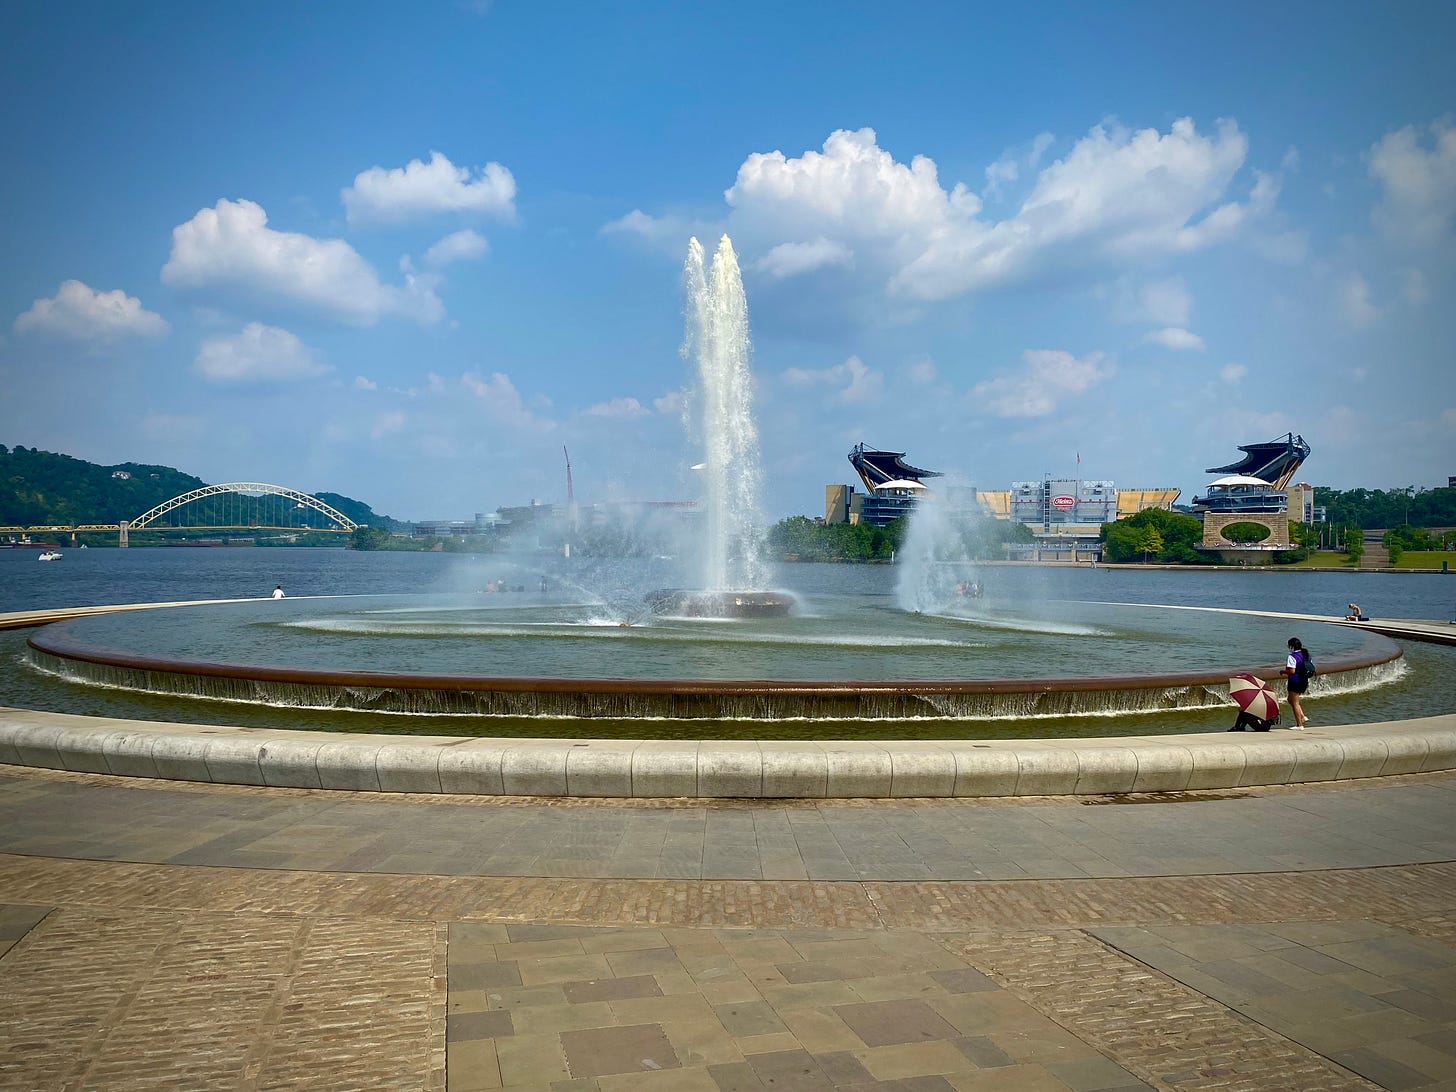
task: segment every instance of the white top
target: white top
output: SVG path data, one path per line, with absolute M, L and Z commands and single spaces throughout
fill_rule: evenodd
M 1237 475 L 1231 475 L 1212 481 L 1209 488 L 1216 488 L 1238 486 L 1257 486 L 1273 490 L 1274 486 L 1270 483 L 1261 479 L 1249 476 Z
M 921 491 L 926 490 L 926 486 L 921 482 L 905 479 L 898 479 L 882 483 L 874 487 L 876 492 L 884 490 L 898 490 Z
M 282 587 L 277 587 L 272 593 L 272 598 L 277 599 L 286 597 Z

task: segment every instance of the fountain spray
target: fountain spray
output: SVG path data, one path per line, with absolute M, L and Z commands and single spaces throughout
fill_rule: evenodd
M 690 239 L 683 273 L 687 295 L 684 358 L 696 361 L 698 375 L 697 414 L 705 456 L 701 469 L 706 495 L 706 523 L 703 541 L 703 587 L 710 591 L 756 589 L 764 586 L 763 535 L 759 502 L 761 478 L 757 429 L 753 418 L 747 307 L 738 260 L 727 235 L 720 239 L 710 269 L 705 271 L 703 248 L 696 238 Z

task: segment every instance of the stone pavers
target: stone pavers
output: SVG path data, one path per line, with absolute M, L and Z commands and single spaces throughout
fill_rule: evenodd
M 1349 921 L 1099 929 L 1095 935 L 1124 952 L 1260 1024 L 1387 1088 L 1417 1088 L 1456 1082 L 1456 948 L 1378 921 Z
M 915 933 L 882 931 L 625 929 L 458 924 L 451 928 L 449 1010 L 451 1091 L 503 1087 L 721 1089 L 946 1089 L 982 1087 L 1123 1088 L 1147 1087 L 1120 1066 L 978 972 L 945 948 Z
M 1010 933 L 995 937 L 946 937 L 952 949 L 977 957 L 992 976 L 1076 1035 L 1102 1044 L 1112 1057 L 1160 1087 L 1186 1089 L 1259 1089 L 1277 1087 L 1305 1090 L 1350 1090 L 1370 1088 L 1368 1083 L 1331 1061 L 1249 1021 L 1232 1018 L 1224 1006 L 1115 952 L 1080 930 L 1057 933 Z
M 433 925 L 152 910 L 144 913 L 77 907 L 56 908 L 4 956 L 0 972 L 0 1088 L 270 1088 L 303 1086 L 325 1075 L 332 1087 L 443 1088 L 443 1050 L 435 1043 L 437 1019 L 432 1011 L 435 929 Z
M 398 992 L 419 1006 L 446 987 L 425 1039 L 449 1050 L 450 1088 L 1362 1088 L 1352 1070 L 1372 1070 L 1371 1050 L 1341 1065 L 1329 1043 L 1304 1044 L 1208 992 L 1149 968 L 1153 936 L 1176 941 L 1186 962 L 1247 958 L 1236 931 L 1277 919 L 1306 929 L 1305 947 L 1367 941 L 1394 933 L 1360 916 L 1414 915 L 1406 935 L 1449 933 L 1456 901 L 1456 865 L 1421 866 L 1278 877 L 1167 877 L 1077 881 L 828 886 L 835 892 L 817 902 L 799 897 L 815 886 L 318 874 L 0 857 L 0 892 L 20 894 L 32 919 L 43 898 L 59 908 L 0 962 L 0 985 L 19 1013 L 44 1012 L 69 997 L 48 984 L 84 965 L 121 968 L 140 959 L 100 941 L 119 923 L 152 947 L 188 925 L 215 944 L 212 993 L 192 994 L 192 1010 L 217 1017 L 250 1043 L 248 1055 L 309 1075 L 309 1087 L 350 1087 L 363 1078 L 379 1037 L 367 1004 L 342 1022 L 300 988 L 293 1015 L 308 1028 L 318 1021 L 330 1051 L 282 1048 L 306 1029 L 272 1027 L 258 1014 L 257 979 L 266 978 L 279 957 L 259 924 L 286 946 L 305 931 L 331 982 L 336 962 L 368 968 L 368 978 L 398 979 L 399 932 L 416 937 L 407 987 Z M 128 1056 L 187 1042 L 185 1018 L 173 1009 L 117 1016 L 132 1037 L 107 1033 L 95 1058 L 126 1048 L 109 1080 L 128 1087 Z M 1445 972 L 1456 953 L 1444 940 L 1419 941 L 1435 974 L 1390 991 L 1436 1020 L 1456 1002 L 1456 983 Z M 605 1073 L 591 1037 L 568 1033 L 631 1027 L 637 1070 Z M 32 975 L 17 961 L 60 914 L 77 923 Z M 390 1056 L 414 1067 L 397 1087 L 433 1087 L 428 1049 Z M 516 914 L 655 925 L 512 924 L 498 919 Z M 1251 881 L 1296 885 L 1277 905 L 1259 902 Z M 1410 960 L 1410 950 L 1387 947 L 1358 957 Z M 860 925 L 845 924 L 845 905 L 861 907 Z M 448 927 L 448 978 L 439 969 Z M 97 1023 L 72 1035 L 92 1043 Z
M 452 800 L 136 783 L 89 775 L 27 771 L 0 780 L 0 837 L 20 840 L 34 856 L 0 852 L 0 1088 L 390 1088 L 559 1092 L 827 1089 L 951 1092 L 1008 1090 L 1447 1088 L 1456 984 L 1456 862 L 1445 856 L 1454 777 L 1421 775 L 1387 783 L 1188 796 L 1157 804 L 1107 796 L 1090 802 L 640 805 Z M 728 857 L 751 878 L 632 874 L 692 855 Z M 763 875 L 838 852 L 854 873 L 838 880 Z M 964 878 L 992 850 L 1024 864 L 1018 878 Z M 493 875 L 493 864 L 515 858 L 551 875 Z M 1131 875 L 1088 875 L 1089 851 Z M 592 860 L 607 861 L 606 875 L 570 874 Z M 1228 872 L 1242 860 L 1280 871 Z
M 50 907 L 23 905 L 0 905 L 0 958 L 33 928 L 43 920 L 49 912 Z
M 296 790 L 181 789 L 165 782 L 0 767 L 0 852 L 171 863 L 311 870 L 461 875 L 841 881 L 936 881 L 1283 872 L 1456 859 L 1456 775 L 1435 774 L 1367 784 L 1363 791 L 1326 793 L 1308 789 L 1192 794 L 1165 803 L 1155 796 L 1086 798 L 1097 807 L 1048 798 L 1012 806 L 891 801 L 862 802 L 814 801 L 737 803 L 691 802 L 644 808 L 618 802 L 573 805 L 482 797 L 464 801 Z

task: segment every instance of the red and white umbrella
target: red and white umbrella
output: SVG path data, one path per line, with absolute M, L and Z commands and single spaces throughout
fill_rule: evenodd
M 1229 679 L 1229 695 L 1241 709 L 1261 720 L 1271 720 L 1279 715 L 1279 707 L 1273 691 L 1266 682 L 1250 674 L 1238 674 Z

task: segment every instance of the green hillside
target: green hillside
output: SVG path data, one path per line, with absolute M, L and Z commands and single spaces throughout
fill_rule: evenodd
M 68 456 L 18 446 L 10 450 L 0 444 L 0 524 L 26 526 L 53 524 L 112 523 L 131 518 L 170 498 L 207 484 L 202 480 L 169 467 L 129 463 L 101 466 Z
M 91 523 L 113 523 L 131 519 L 165 501 L 209 483 L 171 467 L 132 463 L 102 466 L 68 456 L 19 446 L 10 449 L 0 444 L 0 525 L 21 527 Z M 355 522 L 392 529 L 404 526 L 389 517 L 375 514 L 367 504 L 335 493 L 314 494 Z

